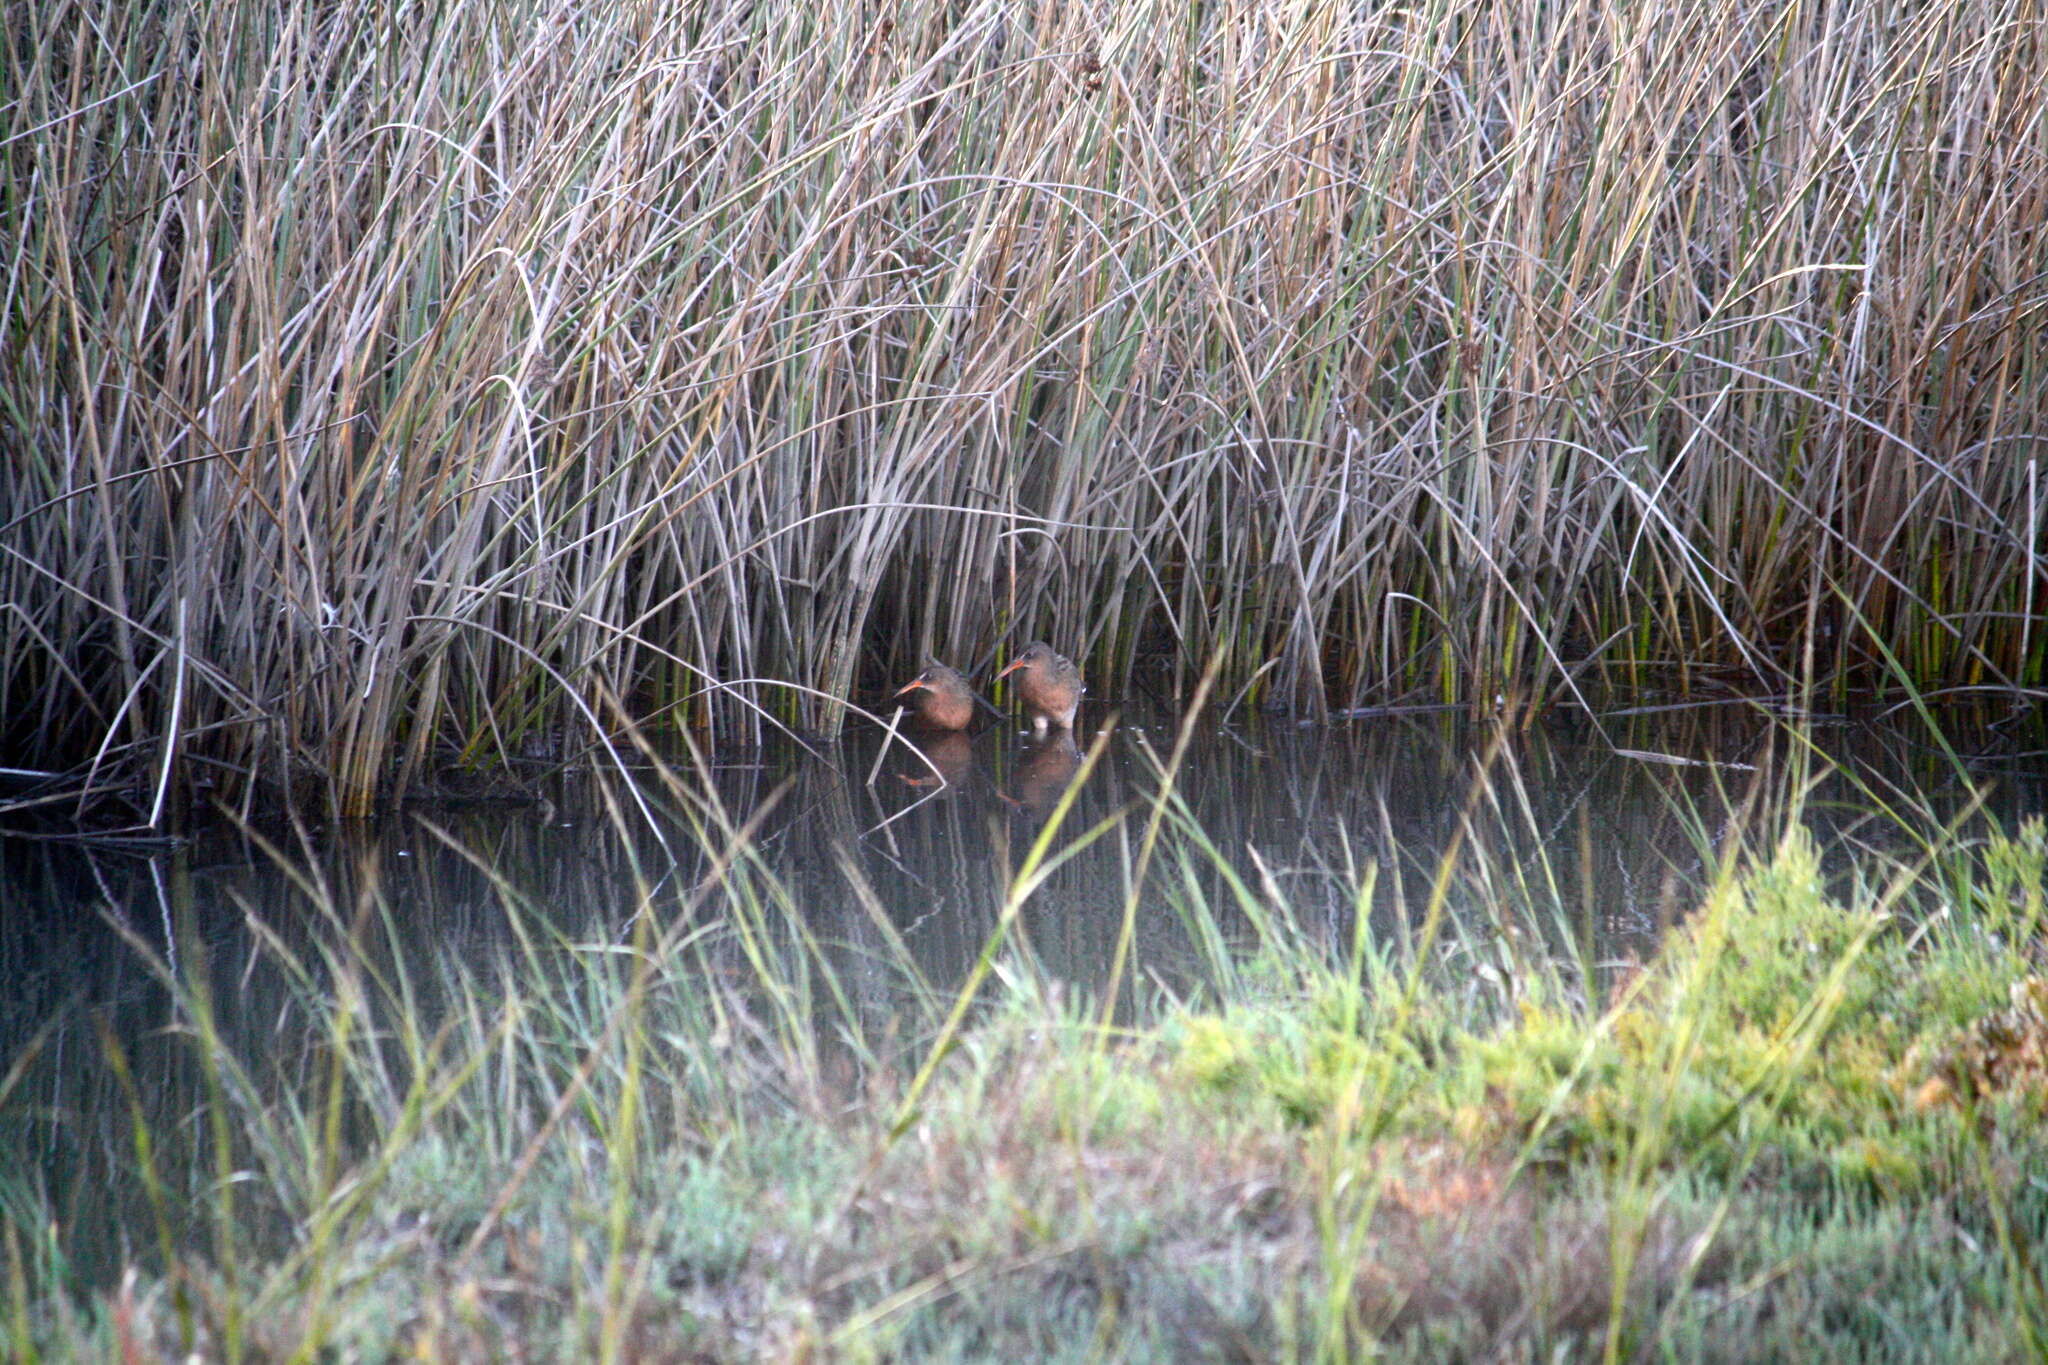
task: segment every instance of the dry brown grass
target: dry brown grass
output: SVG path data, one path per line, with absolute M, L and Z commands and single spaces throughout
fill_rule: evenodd
M 101 6 L 71 1 L 19 8 L 8 30 L 0 367 L 0 745 L 37 767 L 88 766 L 154 823 L 180 793 L 309 790 L 357 812 L 442 758 L 581 748 L 623 697 L 740 735 L 771 721 L 830 731 L 859 687 L 932 651 L 967 665 L 1046 634 L 1113 694 L 1139 658 L 1208 659 L 1304 710 L 1421 690 L 1471 701 L 1556 694 L 1568 663 L 1627 679 L 1674 663 L 1768 689 L 1905 677 L 1924 687 L 2041 683 L 2048 183 L 2045 19 L 2036 0 L 1782 0 L 1761 6 L 1068 4 L 603 6 L 520 0 L 412 11 L 321 3 Z

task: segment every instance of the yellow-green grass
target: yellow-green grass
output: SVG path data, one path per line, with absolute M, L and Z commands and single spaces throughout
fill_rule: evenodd
M 738 738 L 775 723 L 832 731 L 848 698 L 932 653 L 967 664 L 1044 635 L 1113 696 L 1141 660 L 1183 671 L 1221 653 L 1227 682 L 1305 711 L 1401 696 L 1545 699 L 1587 682 L 1716 676 L 1758 690 L 2039 686 L 2044 681 L 2042 432 L 2047 431 L 2048 30 L 2034 0 L 1303 3 L 621 3 L 467 0 L 440 6 L 59 1 L 19 9 L 0 57 L 0 746 L 19 765 L 84 771 L 160 825 L 182 796 L 305 793 L 357 814 L 437 760 L 580 749 L 628 715 L 672 714 Z
M 7 1337 L 22 1360 L 778 1360 L 2023 1360 L 2048 1346 L 2048 1193 L 2037 1176 L 2048 1157 L 2048 840 L 2038 819 L 2012 833 L 1933 834 L 1905 861 L 1864 853 L 1824 879 L 1795 801 L 1728 835 L 1726 873 L 1648 961 L 1587 963 L 1545 945 L 1547 909 L 1454 850 L 1396 930 L 1362 915 L 1336 946 L 1188 824 L 1164 764 L 1154 800 L 1085 830 L 1052 825 L 1020 863 L 979 965 L 954 994 L 932 988 L 886 934 L 857 951 L 822 942 L 742 830 L 715 807 L 693 806 L 707 874 L 647 885 L 641 906 L 601 908 L 581 930 L 504 895 L 511 932 L 489 953 L 457 937 L 411 953 L 374 874 L 304 881 L 311 932 L 286 933 L 278 911 L 250 915 L 251 961 L 221 962 L 192 934 L 168 958 L 135 941 L 172 992 L 171 1028 L 130 1042 L 43 1038 L 0 1075 L 0 1232 L 9 1280 Z M 1130 980 L 1115 1011 L 1044 972 L 1032 941 L 1103 898 L 1070 903 L 1044 871 L 1103 833 L 1130 849 L 1129 876 L 1157 879 L 1219 958 L 1205 983 L 1173 994 Z M 79 1226 L 112 1221 L 118 1264 L 85 1268 Z M 876 984 L 894 975 L 896 1008 L 876 1011 Z M 1369 905 L 1375 871 L 1360 868 L 1356 904 Z

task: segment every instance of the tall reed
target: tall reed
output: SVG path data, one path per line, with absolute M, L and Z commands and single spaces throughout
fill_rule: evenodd
M 566 3 L 58 3 L 14 9 L 4 55 L 0 391 L 0 746 L 42 766 L 82 764 L 134 786 L 149 818 L 202 782 L 239 797 L 303 784 L 350 813 L 405 785 L 437 748 L 507 753 L 665 704 L 728 735 L 772 722 L 832 731 L 861 683 L 928 650 L 966 661 L 1046 633 L 1113 690 L 1141 657 L 1208 658 L 1304 710 L 1418 690 L 1473 702 L 1552 694 L 1583 661 L 1615 676 L 1675 663 L 1775 689 L 1805 678 L 1848 689 L 1901 660 L 1921 687 L 2040 684 L 2048 654 L 2041 476 L 2048 201 L 2044 12 L 2038 0 L 1769 0 L 1757 5 L 1203 3 Z

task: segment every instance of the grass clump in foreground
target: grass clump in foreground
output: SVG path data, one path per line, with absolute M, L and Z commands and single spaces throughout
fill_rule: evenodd
M 54 1229 L 10 1187 L 6 1218 L 13 1342 L 22 1359 L 437 1360 L 1324 1360 L 1573 1359 L 2014 1361 L 2048 1346 L 2039 1249 L 2048 1233 L 2048 980 L 2042 824 L 1972 847 L 1950 840 L 1927 870 L 1829 895 L 1797 822 L 1775 848 L 1725 877 L 1655 958 L 1592 989 L 1547 958 L 1473 984 L 1439 898 L 1407 947 L 1361 929 L 1350 953 L 1327 954 L 1267 905 L 1259 946 L 1202 999 L 1153 999 L 1117 1029 L 1034 970 L 1022 918 L 992 948 L 981 1008 L 932 1050 L 899 1055 L 865 1029 L 777 887 L 740 855 L 693 895 L 725 913 L 638 917 L 629 944 L 519 936 L 520 950 L 487 964 L 454 952 L 400 972 L 374 967 L 375 908 L 342 925 L 322 964 L 290 958 L 308 1030 L 244 1049 L 216 1032 L 203 979 L 174 978 L 208 1086 L 190 1113 L 157 1116 L 138 1098 L 135 1158 L 161 1226 L 130 1229 L 140 1267 L 116 1288 L 79 1295 L 63 1282 Z M 1187 867 L 1210 855 L 1168 827 L 1159 849 Z

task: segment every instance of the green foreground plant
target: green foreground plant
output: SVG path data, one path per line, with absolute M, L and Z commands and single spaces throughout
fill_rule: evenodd
M 2037 819 L 2010 835 L 1931 840 L 1931 855 L 1824 880 L 1797 802 L 1757 822 L 1700 905 L 1647 962 L 1588 964 L 1488 878 L 1467 881 L 1476 835 L 1443 861 L 1416 918 L 1389 925 L 1370 911 L 1375 870 L 1361 867 L 1349 937 L 1334 945 L 1301 920 L 1273 881 L 1224 858 L 1189 819 L 1167 762 L 1158 767 L 1141 859 L 1217 961 L 1192 994 L 1122 989 L 1132 1007 L 1113 1017 L 1036 968 L 1032 935 L 1065 911 L 1048 870 L 1075 849 L 1051 819 L 1018 868 L 994 937 L 956 997 L 932 992 L 885 937 L 869 949 L 908 986 L 879 1020 L 758 854 L 752 823 L 672 788 L 703 856 L 692 875 L 643 875 L 638 906 L 570 933 L 499 887 L 510 935 L 484 957 L 455 942 L 409 955 L 374 872 L 349 887 L 305 877 L 319 931 L 301 943 L 252 914 L 259 972 L 286 984 L 260 1031 L 233 1029 L 203 943 L 134 944 L 173 993 L 175 1045 L 195 1062 L 193 1084 L 139 1087 L 109 1032 L 102 1083 L 127 1097 L 131 1141 L 103 1167 L 103 1195 L 128 1209 L 119 1283 L 81 1283 L 67 1268 L 66 1192 L 16 1168 L 0 1177 L 11 1342 L 19 1359 L 424 1360 L 1087 1360 L 1812 1359 L 2016 1361 L 2038 1352 L 2048 1320 L 2043 1115 L 2048 1099 L 2048 836 Z M 54 1116 L 29 1103 L 31 1056 L 0 1082 L 0 1125 L 25 1151 Z M 1453 905 L 1477 888 L 1484 916 Z

